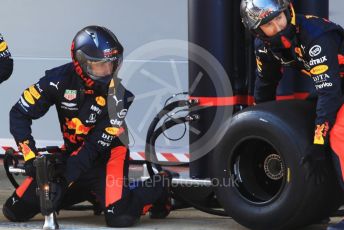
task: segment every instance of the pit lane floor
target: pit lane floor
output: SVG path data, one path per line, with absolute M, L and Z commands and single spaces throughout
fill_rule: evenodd
M 147 216 L 142 216 L 140 222 L 130 229 L 172 229 L 170 230 L 193 229 L 197 230 L 204 229 L 220 229 L 245 230 L 246 228 L 242 227 L 229 217 L 219 217 L 201 212 L 192 208 L 189 208 L 172 211 L 168 218 L 161 220 L 152 220 Z M 112 229 L 105 227 L 104 216 L 94 216 L 92 211 L 64 211 L 63 209 L 58 217 L 58 222 L 61 229 Z M 24 223 L 14 223 L 10 222 L 3 216 L 1 211 L 0 216 L 0 229 L 42 229 L 44 219 L 42 216 L 38 215 L 31 221 Z M 2 161 L 1 159 L 0 168 L 0 200 L 1 206 L 13 191 L 13 187 L 8 180 L 2 166 Z M 303 229 L 304 230 L 317 230 L 326 229 L 326 225 L 314 225 Z M 134 173 L 138 174 L 142 173 L 142 167 L 134 166 L 130 168 Z M 338 222 L 341 218 L 332 218 L 331 223 Z

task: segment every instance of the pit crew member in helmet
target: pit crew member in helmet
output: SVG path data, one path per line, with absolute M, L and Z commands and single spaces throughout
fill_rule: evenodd
M 114 227 L 124 227 L 131 226 L 137 222 L 143 212 L 150 211 L 151 218 L 165 218 L 169 213 L 170 209 L 167 182 L 170 178 L 168 173 L 164 172 L 157 175 L 149 184 L 139 183 L 132 188 L 128 182 L 128 163 L 129 157 L 128 142 L 128 130 L 124 119 L 134 98 L 133 94 L 124 87 L 117 75 L 123 59 L 123 47 L 113 33 L 105 27 L 97 26 L 87 26 L 79 31 L 74 38 L 71 47 L 72 62 L 63 65 L 46 71 L 45 76 L 25 90 L 18 101 L 10 111 L 10 130 L 17 144 L 24 156 L 27 178 L 7 200 L 3 207 L 4 216 L 11 221 L 27 221 L 40 211 L 38 199 L 35 192 L 35 168 L 32 162 L 37 154 L 35 141 L 31 133 L 32 120 L 41 118 L 54 104 L 57 111 L 60 127 L 64 142 L 64 149 L 60 155 L 65 166 L 61 180 L 53 200 L 55 210 L 89 199 L 99 204 L 104 212 L 107 226 Z
M 296 14 L 292 5 L 289 0 L 242 0 L 240 10 L 243 24 L 255 37 L 255 52 L 257 65 L 254 95 L 255 102 L 260 103 L 276 99 L 276 89 L 282 77 L 285 66 L 300 71 L 300 77 L 307 77 L 313 84 L 317 96 L 316 117 L 314 128 L 314 138 L 311 140 L 301 164 L 309 169 L 309 175 L 305 178 L 314 180 L 318 184 L 324 180 L 326 173 L 323 166 L 326 159 L 326 150 L 331 147 L 333 161 L 342 186 L 344 189 L 344 110 L 342 98 L 342 81 L 344 66 L 344 31 L 342 27 L 328 20 L 314 16 Z M 338 226 L 333 226 L 328 229 L 344 229 L 344 221 Z

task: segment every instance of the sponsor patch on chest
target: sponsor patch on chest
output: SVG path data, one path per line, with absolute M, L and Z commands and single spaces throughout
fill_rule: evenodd
M 72 100 L 76 99 L 77 95 L 77 90 L 74 90 L 66 89 L 64 94 L 64 98 L 68 100 L 68 101 L 72 101 Z

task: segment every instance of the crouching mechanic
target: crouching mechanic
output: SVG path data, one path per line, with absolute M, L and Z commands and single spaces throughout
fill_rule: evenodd
M 256 103 L 266 102 L 275 99 L 277 86 L 282 77 L 284 67 L 290 67 L 301 72 L 313 82 L 317 96 L 316 117 L 313 142 L 306 150 L 306 155 L 300 163 L 310 169 L 310 174 L 306 177 L 313 180 L 318 184 L 322 182 L 326 176 L 323 170 L 326 157 L 326 149 L 330 146 L 332 150 L 335 167 L 342 186 L 344 188 L 344 110 L 342 98 L 342 81 L 344 66 L 344 31 L 342 27 L 325 19 L 304 15 L 296 15 L 289 0 L 241 0 L 241 15 L 244 26 L 251 31 L 256 38 L 255 43 L 255 51 L 257 62 L 257 74 L 254 95 Z M 344 221 L 335 226 L 328 227 L 330 229 L 344 229 Z
M 144 183 L 137 184 L 134 188 L 128 184 L 128 160 L 129 156 L 127 128 L 124 119 L 134 97 L 132 93 L 125 89 L 117 75 L 122 62 L 123 48 L 113 33 L 104 27 L 94 26 L 88 26 L 77 33 L 72 43 L 71 50 L 73 62 L 48 70 L 43 78 L 25 90 L 10 112 L 10 130 L 23 154 L 25 161 L 25 169 L 28 176 L 3 206 L 3 213 L 10 221 L 26 221 L 36 215 L 40 210 L 38 197 L 36 196 L 35 169 L 33 161 L 37 153 L 34 139 L 31 134 L 31 121 L 41 117 L 55 104 L 64 141 L 64 149 L 61 157 L 65 164 L 63 176 L 53 200 L 55 210 L 92 198 L 99 202 L 105 214 L 106 225 L 113 227 L 123 227 L 130 226 L 137 222 L 143 212 L 150 211 L 151 218 L 164 218 L 169 214 L 170 206 L 168 193 L 169 173 L 165 172 L 159 173 L 154 179 Z
M 3 37 L 0 33 L 0 83 L 7 80 L 11 75 L 13 70 L 13 59 L 11 58 L 11 54 L 8 48 L 6 41 L 4 41 Z

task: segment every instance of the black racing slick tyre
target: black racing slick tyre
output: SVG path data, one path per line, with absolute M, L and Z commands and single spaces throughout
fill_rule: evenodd
M 229 215 L 240 224 L 252 229 L 293 229 L 307 225 L 327 217 L 341 205 L 341 193 L 332 164 L 330 155 L 327 163 L 328 175 L 323 184 L 317 185 L 313 179 L 306 180 L 307 168 L 300 166 L 300 161 L 304 154 L 306 147 L 311 144 L 314 130 L 315 106 L 313 102 L 296 100 L 278 101 L 265 103 L 245 109 L 234 116 L 224 137 L 214 151 L 212 163 L 212 179 L 218 201 Z

